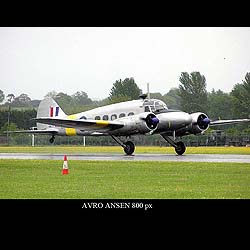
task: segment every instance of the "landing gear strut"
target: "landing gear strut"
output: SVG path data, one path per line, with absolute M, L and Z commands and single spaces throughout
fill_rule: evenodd
M 55 141 L 55 136 L 53 134 L 52 136 L 49 140 L 51 144 L 52 143 Z
M 124 151 L 127 155 L 132 155 L 134 153 L 135 147 L 134 143 L 132 141 L 128 141 L 124 142 L 122 141 L 118 138 L 112 135 L 111 136 L 119 145 L 123 147 Z
M 170 145 L 174 147 L 177 154 L 180 155 L 184 154 L 184 153 L 186 149 L 185 145 L 182 141 L 176 142 L 167 136 L 163 134 L 160 135 L 170 144 Z

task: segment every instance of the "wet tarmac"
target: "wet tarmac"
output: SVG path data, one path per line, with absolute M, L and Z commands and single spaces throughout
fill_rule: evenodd
M 80 160 L 115 161 L 167 161 L 190 162 L 229 162 L 246 163 L 250 163 L 250 155 L 236 155 L 206 154 L 187 154 L 180 156 L 173 154 L 137 154 L 130 156 L 119 154 L 112 154 L 108 153 L 104 154 L 104 153 L 100 154 L 96 153 L 97 154 L 67 154 L 68 160 Z M 33 159 L 54 160 L 63 160 L 64 154 L 27 153 L 26 153 L 0 153 L 0 159 Z

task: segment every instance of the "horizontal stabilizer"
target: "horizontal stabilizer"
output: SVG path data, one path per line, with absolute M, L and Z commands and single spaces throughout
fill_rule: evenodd
M 51 129 L 34 130 L 28 130 L 12 131 L 4 131 L 4 133 L 19 133 L 34 134 L 46 134 L 44 135 L 51 134 L 56 134 L 58 133 L 58 129 L 54 128 L 49 128 Z

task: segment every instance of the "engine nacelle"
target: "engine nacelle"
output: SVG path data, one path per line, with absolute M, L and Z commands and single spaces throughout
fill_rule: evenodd
M 117 130 L 117 132 L 121 133 L 123 132 L 131 134 L 139 133 L 144 134 L 156 129 L 158 125 L 159 121 L 155 114 L 148 112 L 146 112 L 136 115 L 125 117 L 116 120 L 122 122 L 124 125 L 124 127 L 120 129 Z
M 205 131 L 209 128 L 210 120 L 206 114 L 199 112 L 195 113 L 190 114 L 191 118 L 192 116 L 192 122 L 189 127 L 189 132 L 193 134 L 201 133 Z

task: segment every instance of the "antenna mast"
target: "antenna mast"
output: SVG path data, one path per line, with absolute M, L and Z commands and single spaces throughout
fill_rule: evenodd
M 149 100 L 150 98 L 149 85 L 149 83 L 147 83 L 147 96 Z

